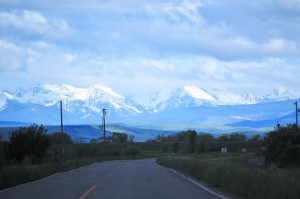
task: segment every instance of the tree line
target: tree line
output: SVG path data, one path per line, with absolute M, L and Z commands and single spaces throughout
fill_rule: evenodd
M 123 133 L 113 132 L 111 136 L 107 136 L 105 140 L 106 140 L 107 143 L 132 143 L 134 140 L 134 135 L 128 135 L 127 133 Z M 103 142 L 103 137 L 101 137 L 97 139 L 94 138 L 90 140 L 90 143 L 94 144 L 97 143 Z
M 57 145 L 74 144 L 74 143 L 70 136 L 66 133 L 56 132 L 57 133 L 48 134 L 46 128 L 42 125 L 34 124 L 28 127 L 19 127 L 18 129 L 14 130 L 9 133 L 9 142 L 4 142 L 0 133 L 0 169 L 4 164 L 11 165 L 21 164 L 25 160 L 32 164 L 37 164 L 41 163 L 43 159 L 47 157 L 47 151 L 51 145 Z M 108 142 L 113 143 L 132 143 L 134 140 L 134 136 L 123 133 L 115 133 L 115 131 L 112 135 L 107 137 Z M 96 143 L 101 142 L 100 139 L 92 139 L 89 143 Z
M 271 164 L 275 164 L 280 167 L 300 167 L 300 129 L 294 124 L 290 124 L 286 126 L 277 125 L 274 130 L 267 133 L 263 136 L 257 134 L 248 139 L 247 138 L 245 133 L 236 132 L 229 134 L 223 134 L 216 138 L 212 135 L 208 133 L 198 133 L 194 130 L 182 131 L 176 134 L 166 136 L 163 134 L 158 134 L 155 139 L 146 141 L 146 143 L 152 142 L 161 143 L 170 143 L 166 147 L 171 146 L 171 151 L 176 153 L 184 147 L 184 151 L 189 153 L 202 152 L 206 152 L 206 145 L 209 143 L 233 143 L 249 141 L 258 141 L 263 143 L 264 149 L 263 153 L 266 163 Z M 46 157 L 48 148 L 53 144 L 72 144 L 73 142 L 70 136 L 65 133 L 59 133 L 47 134 L 47 129 L 42 125 L 39 126 L 35 124 L 28 127 L 21 127 L 11 132 L 10 133 L 8 142 L 4 142 L 0 133 L 0 169 L 6 161 L 9 165 L 20 164 L 27 158 L 30 162 L 34 164 L 39 164 Z M 106 139 L 111 143 L 130 143 L 134 141 L 134 136 L 123 133 L 111 133 L 113 134 Z M 90 143 L 96 143 L 101 141 L 92 139 Z M 164 151 L 167 152 L 168 148 Z
M 191 132 L 192 134 L 196 133 L 196 137 L 195 138 L 196 142 L 202 142 L 200 141 L 211 142 L 219 141 L 222 142 L 233 142 L 254 141 L 258 141 L 263 139 L 263 138 L 260 134 L 256 134 L 249 138 L 247 138 L 246 134 L 242 132 L 234 132 L 230 134 L 223 134 L 216 138 L 211 134 L 202 132 L 198 133 L 196 131 L 192 130 L 188 130 L 186 131 L 182 131 L 176 134 L 167 136 L 163 134 L 158 134 L 155 139 L 149 140 L 147 141 L 150 142 L 156 141 L 161 142 L 176 142 L 174 141 L 181 142 L 187 142 L 189 141 Z

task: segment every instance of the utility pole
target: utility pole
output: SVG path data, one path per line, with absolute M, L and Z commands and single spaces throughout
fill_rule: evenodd
M 64 151 L 63 136 L 63 120 L 62 105 L 62 100 L 60 100 L 60 110 L 61 124 L 61 137 L 62 151 L 62 161 L 64 161 Z
M 298 105 L 297 101 L 294 103 L 296 107 L 296 125 L 298 129 L 298 112 L 300 112 L 300 108 L 299 110 Z
M 103 109 L 103 116 L 102 120 L 103 128 L 103 142 L 106 143 L 106 134 L 105 121 L 106 109 Z

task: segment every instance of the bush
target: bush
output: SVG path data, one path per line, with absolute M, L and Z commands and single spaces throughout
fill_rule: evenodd
M 73 142 L 70 136 L 66 133 L 57 132 L 55 133 L 49 135 L 49 136 L 51 140 L 51 143 L 54 144 L 73 144 Z
M 125 155 L 130 156 L 134 158 L 136 156 L 140 154 L 140 149 L 139 148 L 135 146 L 130 146 L 132 147 L 128 147 L 125 151 Z
M 172 146 L 172 151 L 173 153 L 177 153 L 180 149 L 180 144 L 178 142 L 174 142 Z
M 10 136 L 9 137 L 10 141 L 7 146 L 6 154 L 6 158 L 10 161 L 12 160 L 16 160 L 19 164 L 22 162 L 23 158 L 27 156 L 31 158 L 32 162 L 36 162 L 40 163 L 42 159 L 46 154 L 47 149 L 50 145 L 50 139 L 48 135 L 46 134 L 46 130 L 43 125 L 38 126 L 35 124 L 28 127 L 21 127 L 16 130 L 12 132 L 10 132 Z
M 1 169 L 4 164 L 4 145 L 2 141 L 2 134 L 0 134 L 0 171 Z
M 114 150 L 113 152 L 112 150 L 112 156 L 120 156 L 121 154 L 122 153 L 118 150 Z
M 300 165 L 300 157 L 299 153 L 300 149 L 300 134 L 299 130 L 296 125 L 288 125 L 285 127 L 278 125 L 276 129 L 266 134 L 265 139 L 266 150 L 265 151 L 265 159 L 267 163 L 274 163 L 278 165 L 280 167 L 299 167 Z

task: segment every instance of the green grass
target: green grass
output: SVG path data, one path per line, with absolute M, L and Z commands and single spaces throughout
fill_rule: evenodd
M 195 156 L 187 156 L 185 159 L 184 156 L 174 157 L 166 157 L 158 158 L 157 161 L 161 165 L 175 169 L 195 178 L 201 180 L 208 182 L 210 186 L 220 187 L 229 192 L 247 199 L 280 199 L 284 198 L 291 199 L 296 199 L 300 198 L 300 169 L 280 169 L 273 166 L 269 167 L 256 166 L 252 164 L 247 163 L 248 159 L 253 158 L 254 154 L 236 154 L 232 153 L 225 156 L 220 155 L 216 153 L 208 153 Z

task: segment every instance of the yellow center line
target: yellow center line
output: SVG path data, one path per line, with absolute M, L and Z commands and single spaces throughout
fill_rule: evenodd
M 79 197 L 79 199 L 85 199 L 97 186 L 97 184 L 95 185 L 90 188 Z

